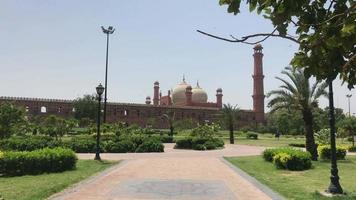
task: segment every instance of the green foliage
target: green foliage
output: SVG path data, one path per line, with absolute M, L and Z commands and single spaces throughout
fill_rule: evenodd
M 71 149 L 77 153 L 92 153 L 96 152 L 96 142 L 94 137 L 90 136 L 74 136 L 76 137 L 72 137 L 69 141 L 62 142 L 65 144 L 62 144 L 66 147 Z
M 48 147 L 51 148 L 61 146 L 62 143 L 59 141 L 55 141 L 52 137 L 46 136 L 12 136 L 12 137 L 5 139 L 0 140 L 0 148 L 1 150 L 10 151 L 31 151 Z
M 136 146 L 135 148 L 135 144 L 133 141 L 126 139 L 127 140 L 115 141 L 107 141 L 104 145 L 105 152 L 116 153 L 120 153 L 135 152 Z
M 54 137 L 57 139 L 62 137 L 65 135 L 69 134 L 76 125 L 76 121 L 69 119 L 70 120 L 63 119 L 65 118 L 58 117 L 54 115 L 48 115 L 41 124 L 40 128 L 40 132 L 41 132 L 46 135 L 53 137 Z
M 234 126 L 236 122 L 240 116 L 240 111 L 236 105 L 235 106 L 228 104 L 224 104 L 222 110 L 222 119 L 223 123 L 225 126 L 230 132 L 229 137 L 231 145 L 232 144 L 234 143 L 234 131 L 235 127 Z
M 15 134 L 18 127 L 21 126 L 26 123 L 25 115 L 25 111 L 22 107 L 17 107 L 9 103 L 2 103 L 0 106 L 0 138 L 5 138 Z
M 356 152 L 356 147 L 354 146 L 349 146 L 348 149 L 349 152 Z
M 321 159 L 327 159 L 327 160 L 331 159 L 331 149 L 330 145 L 319 145 L 318 148 L 318 152 Z M 336 159 L 339 160 L 344 160 L 346 156 L 347 150 L 345 147 L 340 146 L 336 146 Z
M 288 146 L 294 147 L 305 148 L 305 144 L 303 143 L 289 143 Z
M 206 124 L 200 125 L 193 129 L 190 135 L 194 137 L 201 137 L 201 138 L 205 137 L 209 137 L 211 138 L 217 135 L 220 129 L 219 125 L 213 123 L 210 125 Z
M 353 145 L 354 147 L 355 140 L 354 142 L 354 138 L 356 135 L 356 117 L 352 116 L 348 117 L 347 117 L 340 121 L 339 120 L 338 127 L 339 127 L 338 132 L 344 137 L 351 137 L 352 139 Z
M 253 132 L 247 132 L 246 135 L 247 140 L 248 139 L 252 139 L 257 140 L 258 138 L 258 134 Z
M 326 144 L 330 144 L 330 129 L 328 128 L 324 129 L 322 129 L 316 133 L 315 132 L 315 136 L 317 143 L 324 145 Z
M 177 140 L 176 143 L 175 148 L 181 149 L 185 149 L 204 150 L 211 150 L 221 148 L 225 147 L 224 146 L 224 141 L 218 138 L 204 137 L 185 137 L 187 138 L 182 138 Z
M 91 120 L 92 121 L 96 121 L 98 109 L 98 106 L 95 95 L 85 95 L 81 98 L 77 98 L 73 103 L 73 106 L 75 110 L 74 117 L 79 120 L 83 119 L 81 118 L 86 118 Z
M 46 172 L 61 172 L 67 170 L 74 169 L 76 164 L 77 158 L 74 152 L 70 149 L 58 148 L 52 149 L 46 148 L 39 150 L 32 151 L 12 152 L 13 151 L 4 152 L 0 160 L 0 174 L 8 176 L 13 176 L 29 174 L 38 174 Z
M 153 138 L 149 138 L 145 140 L 144 140 L 142 144 L 138 146 L 136 150 L 134 151 L 139 153 L 146 152 L 164 152 L 164 146 L 160 140 Z
M 80 118 L 79 121 L 79 127 L 88 127 L 95 122 L 93 121 L 95 120 L 93 120 L 88 117 L 82 117 L 84 118 Z
M 294 135 L 304 134 L 305 130 L 304 129 L 304 123 L 302 115 L 300 111 L 298 110 L 294 110 L 285 108 L 281 108 L 279 109 L 274 111 L 267 114 L 267 125 L 270 132 L 275 133 L 279 132 L 280 134 L 285 135 L 289 134 Z
M 295 150 L 293 151 L 277 153 L 273 158 L 273 162 L 275 166 L 279 169 L 285 169 L 295 171 L 310 169 L 312 165 L 311 158 L 311 156 L 309 152 L 305 152 L 300 150 Z
M 269 162 L 273 162 L 276 167 L 280 169 L 297 170 L 303 170 L 311 168 L 312 163 L 311 162 L 311 155 L 309 152 L 305 152 L 301 150 L 293 148 L 271 148 L 273 149 L 268 149 L 264 150 L 263 154 L 263 158 L 267 161 Z

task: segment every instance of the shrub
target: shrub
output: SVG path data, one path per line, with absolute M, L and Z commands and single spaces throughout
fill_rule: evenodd
M 104 146 L 105 152 L 112 153 L 120 153 L 135 152 L 135 145 L 132 141 L 125 139 L 127 140 L 124 140 L 116 142 L 113 141 L 109 141 L 105 143 L 104 142 Z
M 287 145 L 289 146 L 296 147 L 305 148 L 305 144 L 303 143 L 291 143 Z
M 318 147 L 318 153 L 321 159 L 331 159 L 331 149 L 330 145 L 321 145 L 319 146 Z M 347 151 L 346 148 L 340 146 L 336 146 L 336 156 L 337 160 L 341 160 L 345 159 Z
M 140 144 L 136 150 L 136 152 L 140 153 L 145 152 L 164 152 L 164 146 L 160 140 L 154 139 L 153 138 L 151 139 L 145 140 L 141 145 Z
M 284 151 L 286 151 L 286 148 L 272 148 L 270 149 L 266 149 L 262 152 L 264 153 L 262 154 L 265 161 L 272 162 L 273 160 L 273 158 L 275 155 Z
M 175 148 L 184 149 L 192 149 L 192 139 L 191 137 L 187 137 L 185 138 L 177 139 L 176 143 Z
M 348 149 L 349 152 L 356 152 L 356 146 L 349 146 Z
M 246 134 L 246 138 L 249 139 L 253 139 L 257 140 L 258 138 L 258 134 L 253 132 L 249 132 Z
M 166 143 L 173 143 L 174 141 L 173 136 L 165 135 L 161 135 L 160 138 L 161 142 Z
M 0 140 L 0 149 L 10 151 L 10 150 L 17 151 L 31 151 L 48 147 L 51 148 L 57 147 L 62 145 L 63 144 L 59 141 L 54 140 L 52 137 L 46 136 L 13 136 L 7 139 Z
M 75 137 L 71 138 L 71 140 L 64 142 L 64 146 L 71 149 L 77 153 L 94 153 L 96 150 L 96 142 L 94 138 L 90 136 L 86 136 L 88 137 Z
M 23 175 L 28 174 L 38 174 L 46 172 L 59 172 L 75 168 L 77 158 L 75 154 L 72 150 L 63 148 L 55 148 L 53 149 L 45 148 L 40 150 L 30 151 L 15 152 L 11 151 L 4 152 L 0 160 L 0 174 L 7 176 Z
M 273 158 L 273 162 L 275 166 L 279 169 L 286 169 L 294 171 L 298 171 L 303 170 L 310 169 L 312 164 L 311 160 L 311 156 L 309 152 L 305 152 L 300 150 L 293 149 L 295 150 L 288 150 L 288 152 L 281 152 L 276 154 Z

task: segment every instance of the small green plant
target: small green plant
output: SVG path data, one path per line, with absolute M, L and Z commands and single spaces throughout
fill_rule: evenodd
M 328 129 L 322 129 L 316 133 L 315 134 L 316 141 L 318 144 L 327 145 L 325 144 L 330 144 L 330 129 L 326 128 Z
M 318 148 L 318 153 L 321 159 L 327 159 L 325 160 L 331 159 L 331 149 L 330 145 L 319 145 Z M 347 150 L 345 147 L 340 146 L 336 146 L 336 156 L 337 160 L 344 160 L 346 156 Z
M 311 157 L 310 153 L 294 149 L 296 150 L 290 150 L 287 152 L 281 152 L 277 154 L 273 157 L 273 162 L 276 167 L 280 169 L 285 169 L 295 171 L 310 169 L 312 165 L 311 161 Z

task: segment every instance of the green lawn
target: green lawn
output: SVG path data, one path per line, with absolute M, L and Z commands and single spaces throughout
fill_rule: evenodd
M 89 177 L 94 174 L 103 170 L 118 163 L 116 162 L 108 162 L 106 161 L 100 162 L 92 160 L 79 160 L 77 164 L 77 169 L 60 173 L 41 174 L 41 175 L 32 176 L 4 177 L 0 177 L 0 195 L 6 200 L 34 200 L 45 199 L 53 194 L 58 192 L 71 185 Z
M 299 172 L 282 170 L 277 170 L 272 163 L 267 162 L 263 160 L 262 156 L 251 156 L 247 157 L 237 157 L 225 158 L 233 164 L 254 177 L 262 183 L 289 199 L 297 200 L 316 199 L 332 199 L 321 196 L 317 191 L 323 191 L 328 187 L 330 179 L 329 180 L 330 172 L 330 163 L 325 161 L 313 162 L 313 169 Z M 339 166 L 339 172 L 341 185 L 348 195 L 344 197 L 334 197 L 333 200 L 356 199 L 356 156 L 348 156 L 346 160 L 338 162 Z

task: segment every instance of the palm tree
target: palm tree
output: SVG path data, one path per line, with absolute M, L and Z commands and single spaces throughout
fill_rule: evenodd
M 301 69 L 292 69 L 291 67 L 287 67 L 281 72 L 289 78 L 291 82 L 288 81 L 279 77 L 275 77 L 283 83 L 278 90 L 274 90 L 268 93 L 267 97 L 274 96 L 269 102 L 267 106 L 271 108 L 271 112 L 275 111 L 279 109 L 284 108 L 300 111 L 302 113 L 303 119 L 305 125 L 306 139 L 306 150 L 311 153 L 313 160 L 317 160 L 318 155 L 317 152 L 317 147 L 315 143 L 313 125 L 313 108 L 316 108 L 318 105 L 318 99 L 322 96 L 327 97 L 327 93 L 325 90 L 328 84 L 317 81 L 310 87 L 309 79 L 304 75 L 304 71 Z
M 224 104 L 222 110 L 223 115 L 223 119 L 229 130 L 230 144 L 234 144 L 234 124 L 237 119 L 237 118 L 239 111 L 239 110 L 235 104 L 235 106 L 228 104 Z
M 174 132 L 174 125 L 173 125 L 175 118 L 175 112 L 171 111 L 172 112 L 168 112 L 162 115 L 162 118 L 166 120 L 167 120 L 167 121 L 169 125 L 170 132 L 170 136 L 174 137 L 173 136 Z

